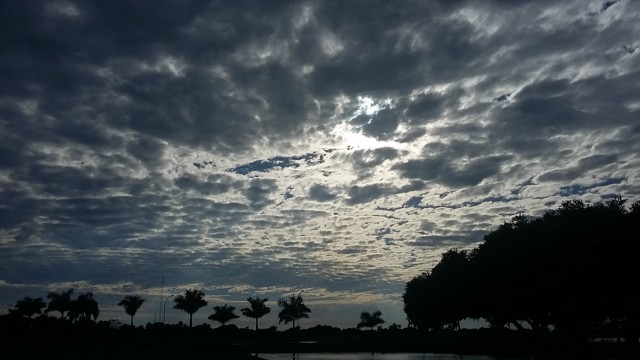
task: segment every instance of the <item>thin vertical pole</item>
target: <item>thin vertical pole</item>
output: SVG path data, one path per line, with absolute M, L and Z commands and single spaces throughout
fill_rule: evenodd
M 162 302 L 163 298 L 164 279 L 164 275 L 162 275 L 161 291 L 160 298 L 160 310 L 159 314 L 162 314 L 163 306 Z

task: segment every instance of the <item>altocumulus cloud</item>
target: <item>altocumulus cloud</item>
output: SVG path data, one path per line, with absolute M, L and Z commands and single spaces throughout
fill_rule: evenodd
M 126 318 L 116 303 L 122 296 L 136 293 L 149 299 L 139 314 L 141 321 L 150 321 L 160 308 L 159 293 L 176 294 L 189 287 L 203 288 L 210 303 L 244 306 L 246 296 L 280 297 L 303 289 L 313 317 L 302 324 L 356 325 L 360 310 L 381 309 L 387 322 L 405 323 L 400 296 L 406 280 L 435 264 L 445 249 L 473 247 L 485 233 L 516 214 L 538 215 L 564 200 L 579 197 L 591 203 L 617 195 L 633 199 L 640 196 L 639 102 L 636 92 L 640 77 L 640 4 L 635 1 L 460 1 L 328 1 L 228 2 L 206 1 L 91 1 L 2 1 L 0 7 L 0 202 L 0 305 L 7 306 L 24 296 L 43 296 L 50 290 L 94 291 L 103 309 L 101 318 Z M 181 314 L 170 310 L 167 321 L 184 320 Z M 208 312 L 201 310 L 196 321 L 205 321 Z M 278 324 L 273 316 L 263 326 Z

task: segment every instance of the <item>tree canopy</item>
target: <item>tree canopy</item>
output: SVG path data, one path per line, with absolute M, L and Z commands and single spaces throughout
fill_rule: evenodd
M 213 306 L 214 313 L 208 317 L 208 319 L 219 322 L 224 326 L 228 322 L 239 317 L 239 316 L 234 313 L 235 307 L 226 304 L 222 306 Z
M 131 316 L 131 321 L 130 325 L 133 326 L 133 318 L 138 310 L 143 304 L 146 300 L 136 295 L 128 295 L 122 300 L 117 305 L 124 307 L 126 313 Z
M 486 235 L 483 242 L 470 251 L 450 250 L 444 253 L 440 261 L 431 271 L 420 274 L 407 283 L 403 297 L 404 309 L 410 324 L 424 330 L 439 330 L 458 327 L 459 321 L 465 318 L 486 318 L 493 326 L 500 327 L 511 324 L 518 328 L 526 327 L 536 331 L 556 330 L 572 336 L 584 337 L 590 326 L 613 320 L 624 324 L 628 339 L 637 341 L 640 330 L 640 298 L 633 287 L 640 274 L 637 259 L 640 249 L 640 203 L 636 202 L 627 210 L 624 199 L 612 198 L 604 203 L 600 202 L 588 205 L 579 200 L 564 201 L 556 210 L 546 211 L 542 217 L 530 218 L 520 214 Z
M 73 293 L 73 289 L 71 288 L 61 293 L 53 292 L 54 291 L 48 293 L 47 298 L 49 299 L 49 303 L 45 311 L 47 313 L 56 311 L 60 313 L 61 319 L 65 319 L 66 314 L 71 308 L 71 303 L 72 301 L 71 296 Z
M 14 306 L 14 309 L 10 309 L 9 312 L 14 315 L 21 317 L 25 317 L 30 318 L 36 314 L 41 314 L 42 310 L 46 305 L 41 297 L 35 298 L 28 297 L 24 297 L 22 300 L 18 300 Z
M 294 294 L 287 299 L 283 298 L 278 300 L 278 304 L 282 309 L 278 315 L 279 321 L 280 323 L 284 322 L 286 324 L 292 321 L 292 327 L 295 328 L 296 326 L 296 321 L 303 318 L 309 318 L 308 312 L 309 314 L 311 311 L 303 302 L 301 294 L 296 295 Z
M 376 326 L 386 322 L 381 318 L 382 314 L 379 310 L 372 313 L 366 312 L 361 312 L 360 319 L 361 321 L 357 324 L 357 328 L 367 327 L 372 330 Z
M 98 303 L 94 298 L 91 292 L 79 294 L 76 299 L 71 301 L 69 313 L 70 320 L 87 321 L 96 320 L 100 313 Z
M 186 289 L 184 295 L 178 295 L 174 300 L 175 303 L 174 308 L 177 309 L 182 310 L 189 314 L 189 324 L 192 328 L 192 320 L 193 314 L 203 307 L 207 305 L 207 301 L 204 300 L 205 294 L 201 291 L 197 289 Z
M 259 297 L 253 298 L 248 296 L 247 300 L 250 304 L 250 307 L 241 309 L 241 312 L 244 316 L 254 318 L 255 320 L 256 330 L 258 330 L 258 319 L 263 316 L 269 313 L 271 309 L 264 304 L 269 300 L 267 298 L 261 299 Z

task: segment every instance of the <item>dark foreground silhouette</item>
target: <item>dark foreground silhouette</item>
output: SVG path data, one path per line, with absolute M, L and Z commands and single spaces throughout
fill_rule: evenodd
M 613 198 L 604 203 L 586 204 L 579 200 L 565 201 L 558 209 L 546 211 L 542 217 L 530 218 L 520 215 L 485 236 L 482 243 L 470 251 L 451 250 L 443 254 L 441 261 L 432 269 L 408 282 L 404 296 L 405 312 L 409 321 L 421 330 L 440 331 L 459 328 L 459 322 L 466 318 L 484 318 L 495 328 L 510 327 L 541 336 L 551 335 L 585 341 L 596 329 L 607 330 L 609 335 L 637 343 L 640 336 L 640 293 L 636 290 L 640 276 L 640 201 L 627 208 L 625 199 Z
M 42 316 L 32 319 L 1 316 L 0 323 L 3 333 L 0 343 L 3 353 L 22 358 L 70 359 L 74 358 L 101 359 L 127 359 L 131 358 L 172 359 L 186 356 L 213 359 L 255 359 L 255 354 L 275 353 L 328 352 L 370 352 L 381 353 L 408 352 L 474 354 L 505 356 L 563 356 L 569 358 L 638 358 L 640 351 L 637 343 L 602 343 L 577 341 L 573 338 L 566 338 L 552 332 L 543 334 L 532 331 L 521 331 L 501 329 L 465 329 L 454 331 L 426 332 L 411 328 L 401 329 L 395 326 L 376 330 L 341 329 L 328 326 L 318 326 L 307 329 L 294 328 L 279 332 L 275 327 L 259 330 L 237 328 L 234 324 L 213 329 L 207 324 L 190 327 L 185 325 L 149 324 L 145 327 L 122 326 L 115 329 L 112 323 L 105 321 L 96 323 L 91 321 L 73 323 L 56 318 Z

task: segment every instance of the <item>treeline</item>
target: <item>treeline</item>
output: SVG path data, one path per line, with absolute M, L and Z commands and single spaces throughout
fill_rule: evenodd
M 73 289 L 69 289 L 59 293 L 55 292 L 51 292 L 46 296 L 49 300 L 48 306 L 41 297 L 35 298 L 25 296 L 22 300 L 18 300 L 14 306 L 7 311 L 10 316 L 21 318 L 24 317 L 29 319 L 36 315 L 40 315 L 44 312 L 46 314 L 53 312 L 59 313 L 61 319 L 69 319 L 70 322 L 95 321 L 100 313 L 98 303 L 94 298 L 93 293 L 89 292 L 79 294 L 76 299 L 72 299 Z
M 585 339 L 593 329 L 606 326 L 619 328 L 627 342 L 637 342 L 640 334 L 640 298 L 637 289 L 640 272 L 640 202 L 636 201 L 627 209 L 625 199 L 615 198 L 589 205 L 579 200 L 565 201 L 555 210 L 546 211 L 541 218 L 528 218 L 523 215 L 516 216 L 485 236 L 482 243 L 470 251 L 450 250 L 443 254 L 439 263 L 430 271 L 420 274 L 407 283 L 403 299 L 408 321 L 420 330 L 436 331 L 459 328 L 460 321 L 467 318 L 486 319 L 493 328 L 511 327 L 542 333 L 552 332 L 572 338 Z
M 25 297 L 8 310 L 7 317 L 15 319 L 32 319 L 35 314 L 46 318 L 52 312 L 59 313 L 59 320 L 63 322 L 76 323 L 96 322 L 100 312 L 98 303 L 94 298 L 93 293 L 89 292 L 79 294 L 76 299 L 72 299 L 73 289 L 71 288 L 60 293 L 52 291 L 46 296 L 49 300 L 48 304 L 41 298 Z M 280 323 L 292 323 L 292 328 L 296 328 L 296 324 L 300 319 L 308 318 L 311 311 L 305 304 L 300 292 L 289 297 L 279 299 L 277 304 L 282 310 L 277 314 Z M 183 295 L 179 295 L 174 298 L 174 308 L 181 310 L 189 315 L 189 327 L 193 327 L 193 315 L 208 304 L 203 291 L 196 289 L 186 289 Z M 266 306 L 267 298 L 251 297 L 246 299 L 251 306 L 240 310 L 243 315 L 255 319 L 256 330 L 258 330 L 258 319 L 270 312 L 270 307 Z M 130 317 L 130 325 L 134 326 L 134 316 L 146 300 L 138 295 L 127 295 L 118 303 Z M 217 321 L 223 325 L 239 317 L 235 312 L 235 307 L 225 304 L 221 306 L 213 306 L 214 313 L 209 316 L 208 320 Z M 376 311 L 372 317 L 368 312 L 362 312 L 361 317 L 361 322 L 357 327 L 372 327 L 385 322 L 380 318 L 381 313 Z

